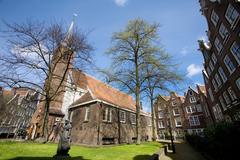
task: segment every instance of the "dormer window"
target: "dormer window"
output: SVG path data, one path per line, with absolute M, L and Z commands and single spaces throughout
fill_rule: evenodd
M 196 101 L 195 97 L 190 97 L 190 103 L 195 103 Z

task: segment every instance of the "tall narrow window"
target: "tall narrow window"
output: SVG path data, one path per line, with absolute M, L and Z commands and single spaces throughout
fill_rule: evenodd
M 233 55 L 238 63 L 239 65 L 240 63 L 240 45 L 235 42 L 234 42 L 230 49 Z
M 240 78 L 238 78 L 235 83 L 236 83 L 237 86 L 240 91 Z
M 125 123 L 126 121 L 126 112 L 124 111 L 120 111 L 119 115 L 120 113 L 120 121 L 121 123 Z
M 229 97 L 226 91 L 224 91 L 223 94 L 223 96 L 225 100 L 227 105 L 231 103 L 229 102 L 231 102 Z
M 108 107 L 107 106 L 103 112 L 103 121 L 108 122 L 112 122 L 112 109 Z
M 213 9 L 211 16 L 211 20 L 215 27 L 217 25 L 219 18 L 219 17 Z
M 211 57 L 212 57 L 212 60 L 215 65 L 217 63 L 217 59 L 215 54 L 213 53 Z
M 214 40 L 214 44 L 218 52 L 220 53 L 223 47 L 222 44 L 218 38 L 216 36 L 215 42 Z
M 210 61 L 209 64 L 209 66 L 212 72 L 214 69 L 214 67 L 212 61 Z
M 227 110 L 226 105 L 224 101 L 222 96 L 219 96 L 219 100 L 224 111 Z
M 221 68 L 223 67 L 219 67 L 218 72 L 221 77 L 224 83 L 225 82 L 227 81 L 227 78 L 223 69 Z
M 161 122 L 160 120 L 158 124 L 159 128 L 165 128 L 164 125 L 164 121 L 161 120 Z
M 235 66 L 230 59 L 228 55 L 226 55 L 224 59 L 224 62 L 228 70 L 229 70 L 230 74 L 234 72 L 236 68 Z
M 233 101 L 237 99 L 235 92 L 233 91 L 231 87 L 229 87 L 228 90 L 228 92 L 232 100 Z
M 86 107 L 85 112 L 84 122 L 85 121 L 89 121 L 90 112 L 90 108 L 88 107 Z
M 219 29 L 219 32 L 223 40 L 224 40 L 229 36 L 229 32 L 228 31 L 224 24 L 222 23 Z
M 219 88 L 222 84 L 221 80 L 217 73 L 215 75 L 215 79 L 217 83 L 217 84 Z
M 211 101 L 213 102 L 214 100 L 213 94 L 211 88 L 209 88 L 208 91 Z
M 217 91 L 218 89 L 217 85 L 214 79 L 212 79 L 212 83 L 214 87 L 214 90 Z
M 132 113 L 130 114 L 131 118 L 130 121 L 131 119 L 131 124 L 136 124 L 136 114 Z
M 239 14 L 235 8 L 230 4 L 229 5 L 226 11 L 225 16 L 228 21 L 231 25 L 235 25 L 234 24 L 239 17 Z

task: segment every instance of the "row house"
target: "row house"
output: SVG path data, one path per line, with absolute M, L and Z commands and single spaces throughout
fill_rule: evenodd
M 207 102 L 210 108 L 210 114 L 212 114 L 214 122 L 224 121 L 233 121 L 240 120 L 240 52 L 240 3 L 235 0 L 217 0 L 213 1 L 207 0 L 200 0 L 201 10 L 207 21 L 208 27 L 207 34 L 209 42 L 202 41 L 204 40 L 199 40 L 199 48 L 204 58 L 204 68 L 203 75 L 207 93 Z
M 1 109 L 0 116 L 0 138 L 14 138 L 18 136 L 19 132 L 25 133 L 25 136 L 31 120 L 33 114 L 35 111 L 37 106 L 37 102 L 38 94 L 35 92 L 26 89 L 20 88 L 14 88 L 11 90 L 6 90 L 2 88 L 0 88 L 0 111 Z
M 157 128 L 158 138 L 161 139 L 170 139 L 170 129 L 171 129 L 174 139 L 182 139 L 184 136 L 183 124 L 184 120 L 184 116 L 182 108 L 182 104 L 184 100 L 184 97 L 178 95 L 174 92 L 170 92 L 170 96 L 163 96 L 159 95 L 154 105 L 155 111 Z
M 155 108 L 157 129 L 158 137 L 160 139 L 170 139 L 170 130 L 172 131 L 174 139 L 183 139 L 186 133 L 191 134 L 201 134 L 206 125 L 212 123 L 212 116 L 209 109 L 206 99 L 206 91 L 204 86 L 197 85 L 197 90 L 193 90 L 190 86 L 184 96 L 180 96 L 173 92 L 170 93 L 170 96 L 165 96 L 159 95 L 154 105 Z

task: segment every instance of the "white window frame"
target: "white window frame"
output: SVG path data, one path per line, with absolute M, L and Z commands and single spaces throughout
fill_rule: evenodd
M 238 98 L 237 97 L 235 93 L 232 88 L 233 87 L 230 87 L 227 89 L 231 99 L 233 100 L 231 101 L 234 101 Z
M 165 128 L 164 123 L 163 119 L 162 121 L 161 119 L 158 124 L 158 127 L 161 129 Z
M 136 114 L 132 113 L 130 114 L 131 118 L 131 124 L 136 124 Z M 134 119 L 134 120 L 133 121 L 133 119 Z
M 90 109 L 91 108 L 87 107 L 86 106 L 85 111 L 84 121 L 89 121 Z
M 218 72 L 222 79 L 224 83 L 227 81 L 227 77 L 222 67 L 219 67 L 218 70 Z
M 175 122 L 175 126 L 178 127 L 182 127 L 182 125 L 182 121 L 180 117 L 176 117 L 175 119 L 174 117 Z M 181 124 L 181 125 L 178 125 L 177 122 L 180 122 Z M 180 121 L 177 121 L 178 118 Z
M 195 103 L 196 102 L 196 98 L 193 96 L 192 95 L 189 99 L 190 103 Z
M 188 120 L 189 118 L 189 122 L 190 126 L 199 126 L 200 124 L 199 116 L 197 115 L 193 115 L 195 116 L 189 116 Z
M 174 108 L 173 111 L 174 116 L 176 116 L 180 115 L 179 109 L 178 108 Z M 178 110 L 178 113 L 175 112 L 175 110 Z
M 214 69 L 214 67 L 212 61 L 210 59 L 209 64 L 209 66 L 212 72 Z
M 103 117 L 103 121 L 106 122 L 112 122 L 112 109 L 108 107 L 106 107 L 104 111 L 105 117 Z
M 212 102 L 214 101 L 213 92 L 212 94 L 212 89 L 210 88 L 209 87 L 208 91 L 210 98 Z
M 217 27 L 218 20 L 219 22 L 219 17 L 215 11 L 213 10 L 211 14 L 211 20 L 215 27 L 216 25 Z
M 232 62 L 228 55 L 227 54 L 224 58 L 224 63 L 228 70 L 231 75 L 234 71 L 235 71 L 236 67 Z M 233 67 L 235 68 L 232 68 Z
M 191 106 L 187 106 L 186 109 L 187 114 L 188 113 L 192 113 L 192 111 Z
M 237 10 L 235 9 L 233 5 L 229 4 L 225 14 L 225 17 L 230 24 L 232 28 L 233 27 L 234 27 L 235 22 L 239 19 L 239 14 Z
M 222 107 L 224 111 L 227 110 L 225 102 L 222 96 L 219 96 L 219 100 Z
M 223 92 L 223 97 L 227 105 L 228 105 L 232 102 L 231 101 L 226 91 Z
M 239 90 L 240 90 L 240 76 L 235 82 L 235 83 Z
M 215 79 L 217 83 L 218 89 L 222 84 L 222 82 L 217 72 L 215 75 Z
M 221 49 L 222 51 L 223 45 L 222 44 L 218 38 L 217 36 L 214 42 L 215 47 L 217 50 L 220 55 Z
M 234 42 L 231 47 L 230 50 L 232 54 L 240 66 L 240 45 L 235 42 Z
M 224 24 L 223 23 L 220 25 L 219 32 L 219 33 L 223 40 L 225 41 L 228 36 L 229 36 L 229 32 Z
M 126 123 L 126 112 L 121 110 L 119 112 L 120 115 L 119 116 L 120 117 L 120 121 L 121 123 Z M 123 117 L 122 117 L 123 116 Z M 123 119 L 122 119 L 123 118 Z
M 213 77 L 212 82 L 215 92 L 216 91 L 218 90 L 218 87 L 214 78 Z
M 163 117 L 164 119 L 164 112 L 163 111 L 159 111 L 158 114 L 158 118 L 162 119 Z
M 217 58 L 215 54 L 213 52 L 211 57 L 214 64 L 214 66 L 217 62 Z

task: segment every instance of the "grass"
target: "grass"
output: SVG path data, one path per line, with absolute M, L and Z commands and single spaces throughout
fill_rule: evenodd
M 70 160 L 144 160 L 148 158 L 153 154 L 159 150 L 162 145 L 156 142 L 147 142 L 140 145 L 131 144 L 127 145 L 96 147 L 91 147 L 79 146 L 75 145 L 71 147 L 70 154 L 72 158 Z M 5 160 L 9 159 L 14 160 L 33 160 L 48 159 L 52 159 L 53 155 L 55 155 L 57 147 L 57 144 L 44 144 L 29 142 L 12 142 L 7 141 L 3 142 L 0 142 L 0 160 Z

